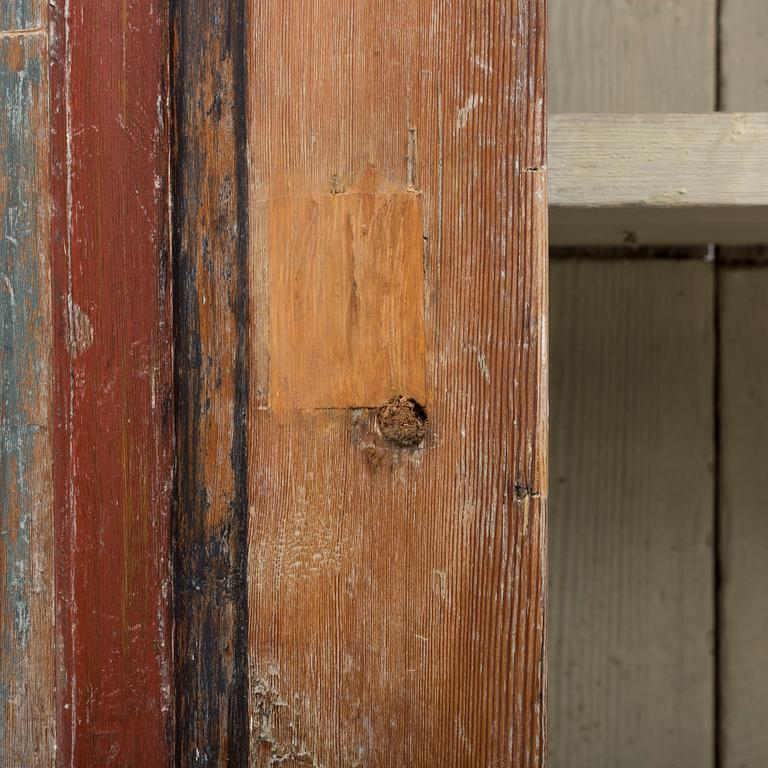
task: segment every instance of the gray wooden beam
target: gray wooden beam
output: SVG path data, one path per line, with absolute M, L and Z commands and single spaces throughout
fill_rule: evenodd
M 554 115 L 549 122 L 549 159 L 550 237 L 552 245 L 689 245 L 713 242 L 724 245 L 747 245 L 768 242 L 768 113 L 632 115 Z

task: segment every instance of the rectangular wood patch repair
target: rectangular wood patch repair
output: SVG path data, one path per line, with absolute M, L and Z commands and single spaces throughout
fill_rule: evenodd
M 422 197 L 415 191 L 401 190 L 392 192 L 323 194 L 311 197 L 281 197 L 268 203 L 268 292 L 270 307 L 270 404 L 274 410 L 295 409 L 369 407 L 381 405 L 394 395 L 403 394 L 423 402 L 426 398 Z

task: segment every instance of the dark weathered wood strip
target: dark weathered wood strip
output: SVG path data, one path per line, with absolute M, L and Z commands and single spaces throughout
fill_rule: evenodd
M 47 63 L 45 35 L 3 36 L 0 32 L 0 104 L 4 105 L 0 128 L 0 352 L 0 766 L 52 766 L 54 758 L 54 682 L 53 517 L 50 414 L 51 343 L 50 276 L 49 253 Z
M 55 481 L 57 553 L 58 759 L 59 766 L 129 765 L 150 768 L 171 765 L 172 707 L 169 544 L 173 432 L 170 318 L 171 306 L 168 236 L 168 132 L 166 119 L 168 14 L 164 0 L 108 4 L 92 0 L 51 3 L 51 63 L 55 401 Z
M 318 765 L 336 767 L 543 766 L 545 761 L 544 643 L 546 522 L 546 197 L 544 163 L 544 69 L 545 3 L 541 0 L 370 2 L 363 0 L 253 0 L 248 4 L 250 240 L 253 370 L 259 374 L 249 413 L 249 632 L 251 755 L 255 765 Z M 318 385 L 325 402 L 286 401 L 281 378 L 292 370 L 265 353 L 293 319 L 308 315 L 305 300 L 318 301 L 317 323 L 329 317 L 321 297 L 273 276 L 274 243 L 298 232 L 335 232 L 339 221 L 321 214 L 285 223 L 286 199 L 297 202 L 331 194 L 383 201 L 413 189 L 423 200 L 423 280 L 428 392 L 426 441 L 419 447 L 395 445 L 368 395 L 375 387 L 355 386 L 356 409 L 332 408 L 343 396 Z M 328 291 L 323 300 L 346 309 L 334 318 L 345 327 L 312 328 L 312 337 L 352 349 L 364 327 L 370 275 L 344 263 L 325 266 L 347 275 L 346 290 Z M 340 205 L 357 259 L 372 246 L 351 205 Z M 303 270 L 314 239 L 299 237 L 283 255 Z M 397 322 L 380 323 L 380 347 L 396 350 Z M 381 376 L 380 367 L 361 362 L 349 375 Z M 316 366 L 315 375 L 333 381 L 338 371 Z M 304 371 L 313 358 L 305 351 L 295 370 Z
M 248 358 L 247 184 L 245 143 L 245 53 L 243 0 L 194 0 L 176 3 L 173 11 L 175 132 L 174 160 L 175 347 L 176 357 L 178 501 L 174 541 L 177 761 L 182 766 L 248 766 L 246 547 L 247 510 L 246 467 L 246 412 L 248 404 Z

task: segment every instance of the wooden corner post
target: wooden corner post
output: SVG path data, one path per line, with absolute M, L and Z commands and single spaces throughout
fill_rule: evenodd
M 336 0 L 190 0 L 173 11 L 175 332 L 178 505 L 175 532 L 176 749 L 179 765 L 428 767 L 451 766 L 538 768 L 545 763 L 547 205 L 545 159 L 545 0 L 398 1 Z

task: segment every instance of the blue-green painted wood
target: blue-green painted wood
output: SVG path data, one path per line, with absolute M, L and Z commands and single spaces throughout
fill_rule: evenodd
M 51 314 L 49 244 L 47 77 L 44 34 L 0 36 L 0 222 L 0 466 L 0 734 L 0 767 L 53 765 L 54 691 L 54 649 L 52 476 L 49 421 L 51 377 Z
M 45 9 L 43 0 L 0 0 L 0 31 L 10 31 L 17 32 L 43 28 Z

